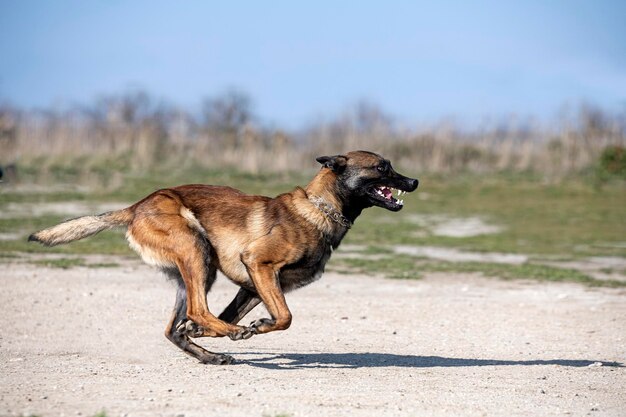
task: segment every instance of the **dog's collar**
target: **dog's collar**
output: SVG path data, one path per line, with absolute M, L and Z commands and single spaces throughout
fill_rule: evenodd
M 342 214 L 332 205 L 320 197 L 312 195 L 308 196 L 308 198 L 326 217 L 335 222 L 349 229 L 352 225 L 352 222 L 349 220 Z

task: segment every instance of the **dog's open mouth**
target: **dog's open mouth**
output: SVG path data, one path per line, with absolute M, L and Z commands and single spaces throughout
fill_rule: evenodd
M 369 193 L 370 197 L 374 202 L 383 204 L 376 204 L 381 205 L 386 208 L 395 211 L 399 210 L 403 207 L 404 201 L 400 199 L 394 198 L 394 193 L 399 197 L 408 192 L 383 185 L 378 185 L 371 188 Z

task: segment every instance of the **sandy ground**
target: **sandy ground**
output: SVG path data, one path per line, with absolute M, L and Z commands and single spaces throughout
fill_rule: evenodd
M 0 302 L 4 309 L 0 319 L 0 416 L 91 416 L 104 409 L 109 417 L 118 416 L 353 416 L 625 416 L 626 410 L 626 294 L 625 290 L 588 288 L 580 285 L 498 281 L 471 275 L 430 274 L 422 281 L 402 281 L 327 273 L 320 281 L 287 296 L 294 318 L 291 329 L 238 342 L 223 339 L 202 339 L 206 347 L 233 355 L 239 362 L 230 366 L 201 365 L 172 346 L 162 334 L 174 300 L 173 285 L 151 268 L 126 260 L 119 268 L 50 269 L 24 263 L 0 264 Z M 211 294 L 212 310 L 220 310 L 234 294 L 236 289 L 222 277 Z M 248 320 L 264 316 L 263 308 L 256 309 Z

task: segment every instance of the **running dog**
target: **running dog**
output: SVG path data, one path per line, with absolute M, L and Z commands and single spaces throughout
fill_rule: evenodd
M 399 195 L 416 190 L 419 180 L 397 174 L 388 160 L 377 154 L 365 151 L 356 151 L 340 155 L 319 157 L 322 168 L 305 188 L 297 187 L 292 191 L 273 198 L 246 194 L 227 186 L 187 185 L 159 190 L 127 208 L 98 215 L 79 217 L 33 234 L 28 239 L 50 246 L 71 242 L 113 227 L 127 227 L 126 237 L 130 245 L 146 263 L 158 267 L 177 282 L 176 304 L 165 333 L 168 339 L 189 355 L 206 364 L 231 364 L 232 356 L 208 351 L 192 342 L 191 338 L 228 336 L 233 340 L 249 339 L 253 335 L 288 329 L 293 318 L 283 294 L 319 279 L 328 260 L 363 209 L 378 206 L 393 211 L 401 210 L 404 202 L 392 196 L 395 189 Z M 240 288 L 234 299 L 217 318 L 209 310 L 206 296 L 215 280 L 218 269 Z M 237 325 L 261 301 L 271 317 L 257 320 L 246 326 Z

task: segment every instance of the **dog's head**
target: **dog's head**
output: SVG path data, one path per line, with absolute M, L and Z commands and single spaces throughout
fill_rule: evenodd
M 374 206 L 382 207 L 392 211 L 399 211 L 403 206 L 403 201 L 393 196 L 395 190 L 398 197 L 405 192 L 412 192 L 418 187 L 418 180 L 406 177 L 396 172 L 392 167 L 390 161 L 377 154 L 366 151 L 354 151 L 344 155 L 326 156 L 319 157 L 315 159 L 326 168 L 331 170 L 337 175 L 337 193 L 349 202 L 358 201 L 362 208 Z

